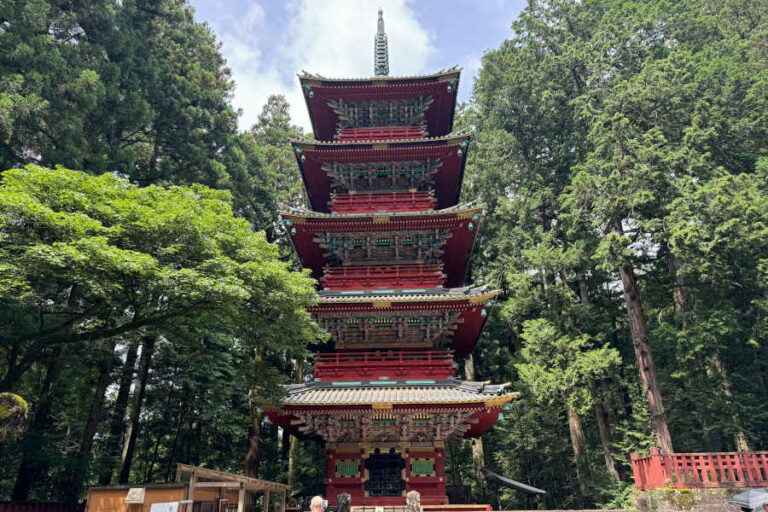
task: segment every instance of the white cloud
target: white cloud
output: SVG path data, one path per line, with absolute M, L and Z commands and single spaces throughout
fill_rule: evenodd
M 373 44 L 378 8 L 382 6 L 389 40 L 390 72 L 394 75 L 407 75 L 435 71 L 424 69 L 436 51 L 429 33 L 418 21 L 407 0 L 293 0 L 288 9 L 288 20 L 271 20 L 261 5 L 253 1 L 243 16 L 225 27 L 216 27 L 217 35 L 222 42 L 222 52 L 227 59 L 237 86 L 233 103 L 243 111 L 240 121 L 240 129 L 247 129 L 253 124 L 270 94 L 284 94 L 290 102 L 293 121 L 309 130 L 310 124 L 296 75 L 301 69 L 331 77 L 365 77 L 373 75 Z M 279 41 L 264 41 L 259 35 L 268 32 L 282 34 Z M 265 31 L 265 23 L 284 22 L 282 30 Z M 265 47 L 271 48 L 270 58 L 265 58 Z

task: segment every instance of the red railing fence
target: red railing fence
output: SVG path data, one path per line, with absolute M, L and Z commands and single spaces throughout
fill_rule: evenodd
M 423 351 L 417 352 L 403 351 L 381 352 L 345 352 L 325 353 L 317 354 L 317 362 L 326 364 L 331 363 L 341 364 L 346 363 L 351 363 L 357 365 L 361 364 L 384 363 L 392 363 L 405 364 L 412 363 L 417 364 L 429 362 L 452 362 L 453 358 L 453 350 L 444 350 L 442 351 Z
M 688 488 L 731 487 L 735 488 L 750 487 L 768 487 L 768 452 L 726 452 L 661 454 L 658 449 L 652 448 L 649 455 L 642 457 L 635 453 L 631 454 L 631 459 L 636 489 L 643 490 L 661 488 Z
M 424 129 L 418 126 L 394 126 L 392 127 L 347 128 L 339 130 L 337 136 L 337 140 L 341 142 L 350 142 L 389 139 L 405 139 L 424 138 L 427 134 Z
M 413 192 L 395 192 L 351 193 L 333 193 L 330 208 L 332 212 L 341 213 L 375 213 L 381 211 L 391 213 L 396 212 L 429 210 L 433 208 L 436 202 L 435 197 L 429 192 L 421 191 Z

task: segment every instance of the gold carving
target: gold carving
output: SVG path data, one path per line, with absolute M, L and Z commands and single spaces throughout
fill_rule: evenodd
M 515 399 L 519 399 L 520 393 L 511 393 L 503 395 L 496 397 L 490 398 L 485 402 L 486 406 L 491 407 L 498 407 L 503 405 Z
M 376 224 L 387 223 L 390 221 L 390 217 L 386 215 L 374 215 L 372 219 L 372 222 Z
M 471 218 L 474 214 L 478 213 L 482 213 L 483 209 L 481 208 L 476 208 L 472 209 L 461 211 L 457 213 L 457 217 L 461 219 Z

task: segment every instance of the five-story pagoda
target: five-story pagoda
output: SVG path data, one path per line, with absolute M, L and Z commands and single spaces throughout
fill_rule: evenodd
M 407 491 L 418 490 L 423 505 L 446 505 L 445 443 L 461 437 L 478 437 L 495 423 L 506 403 L 518 395 L 504 392 L 504 386 L 456 379 L 454 359 L 467 357 L 472 351 L 497 292 L 485 287 L 462 286 L 483 208 L 474 204 L 457 205 L 468 146 L 468 135 L 451 135 L 460 71 L 453 69 L 426 76 L 390 77 L 384 25 L 380 10 L 375 49 L 375 77 L 363 79 L 330 79 L 305 73 L 299 77 L 317 141 L 303 140 L 292 142 L 312 209 L 283 212 L 283 220 L 301 260 L 320 282 L 319 303 L 310 310 L 318 323 L 330 332 L 332 340 L 324 353 L 317 354 L 312 382 L 287 386 L 287 399 L 268 413 L 273 422 L 301 436 L 317 438 L 325 442 L 327 467 L 326 494 L 333 504 L 340 493 L 350 493 L 353 505 L 404 505 Z

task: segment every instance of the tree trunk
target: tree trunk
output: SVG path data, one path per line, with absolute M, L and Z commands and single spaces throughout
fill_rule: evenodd
M 287 478 L 289 487 L 293 488 L 295 467 L 295 460 L 298 447 L 298 438 L 295 436 L 289 433 L 288 469 L 288 473 Z M 304 379 L 304 361 L 301 359 L 297 359 L 294 368 L 294 383 L 302 383 Z M 288 428 L 283 431 L 288 433 Z
M 718 378 L 720 383 L 720 391 L 725 397 L 725 406 L 732 407 L 732 392 L 731 383 L 726 370 L 722 362 L 719 351 L 716 351 L 712 358 L 712 362 L 711 366 L 712 370 Z M 736 432 L 734 435 L 734 439 L 736 451 L 745 452 L 751 450 L 740 424 L 738 417 L 733 413 L 731 417 L 734 426 L 736 427 Z
M 667 256 L 667 263 L 668 271 L 673 280 L 673 300 L 675 308 L 675 312 L 676 316 L 681 317 L 687 310 L 687 305 L 688 299 L 687 294 L 683 286 L 683 278 L 680 272 L 680 262 L 670 250 Z M 685 321 L 683 321 L 683 326 L 685 326 Z
M 290 441 L 288 463 L 288 473 L 287 478 L 289 487 L 293 488 L 294 481 L 295 465 L 296 453 L 298 449 L 298 445 L 299 441 L 297 437 L 293 435 L 290 435 Z
M 127 484 L 129 479 L 138 434 L 139 420 L 149 374 L 149 370 L 156 340 L 155 336 L 148 336 L 143 338 L 141 354 L 139 365 L 134 386 L 134 391 L 129 420 L 126 433 L 126 439 L 123 452 L 123 458 L 122 465 L 118 481 L 121 484 Z
M 100 365 L 101 370 L 97 382 L 91 407 L 77 455 L 79 462 L 73 475 L 71 483 L 67 492 L 67 503 L 76 503 L 79 499 L 83 482 L 87 477 L 89 468 L 94 439 L 101 418 L 106 390 L 112 381 L 111 374 L 114 364 L 114 352 L 116 343 L 111 341 L 108 345 Z
M 599 392 L 595 383 L 590 380 L 590 387 L 594 402 L 594 407 L 597 427 L 604 455 L 604 459 L 607 471 L 613 481 L 620 481 L 620 476 L 613 458 L 612 449 L 612 436 L 611 431 L 606 421 L 606 414 L 604 405 Z
M 98 479 L 100 485 L 110 485 L 112 477 L 117 465 L 119 450 L 125 426 L 125 415 L 130 394 L 130 389 L 134 374 L 139 341 L 135 339 L 130 341 L 126 354 L 126 358 L 120 378 L 118 392 L 112 414 L 112 418 L 108 435 L 104 449 L 105 454 L 104 465 L 105 469 Z
M 183 394 L 183 405 L 179 414 L 177 426 L 171 448 L 170 452 L 169 452 L 166 464 L 165 481 L 168 482 L 170 481 L 178 443 L 184 422 L 186 417 L 188 402 L 187 397 L 188 393 L 185 387 L 185 391 Z
M 149 460 L 147 470 L 145 474 L 144 481 L 146 483 L 151 483 L 156 463 L 157 464 L 159 456 L 159 450 L 161 443 L 163 437 L 159 428 L 158 429 L 155 445 L 154 446 L 152 456 Z M 172 383 L 171 385 L 166 402 L 165 411 L 171 411 L 171 404 L 175 398 L 175 388 Z
M 681 317 L 688 311 L 688 297 L 683 286 L 684 282 L 683 277 L 680 271 L 681 266 L 679 261 L 671 252 L 668 256 L 668 266 L 669 272 L 674 281 L 673 290 L 673 295 L 676 316 Z M 704 362 L 703 367 L 704 371 L 711 370 L 717 377 L 720 383 L 720 391 L 725 397 L 726 404 L 730 405 L 732 397 L 731 383 L 726 370 L 722 363 L 719 351 L 716 351 L 712 358 L 711 367 Z M 736 415 L 732 415 L 733 424 L 736 428 L 736 432 L 734 435 L 735 446 L 737 451 L 751 451 L 745 437 L 739 421 Z M 682 324 L 683 328 L 686 328 L 686 321 L 683 317 Z M 698 357 L 699 361 L 703 363 L 703 357 Z
M 648 337 L 648 331 L 645 314 L 642 306 L 637 286 L 637 281 L 632 264 L 621 264 L 619 270 L 621 276 L 632 340 L 641 383 L 646 392 L 646 398 L 651 418 L 651 426 L 659 448 L 662 453 L 673 453 L 673 446 L 664 410 L 661 391 Z M 612 222 L 613 232 L 619 235 L 623 235 L 623 230 L 620 219 L 614 218 Z
M 568 422 L 572 446 L 576 463 L 577 471 L 577 475 L 581 486 L 583 489 L 587 478 L 589 477 L 589 469 L 586 450 L 586 444 L 580 418 L 572 406 L 566 406 Z
M 472 439 L 472 453 L 474 472 L 474 477 L 477 485 L 476 488 L 479 492 L 476 493 L 475 499 L 479 502 L 485 502 L 485 497 L 487 486 L 484 470 L 485 466 L 484 449 L 483 442 L 481 438 Z M 465 378 L 470 381 L 476 380 L 477 376 L 473 355 L 470 353 L 466 359 L 464 365 Z
M 45 476 L 48 467 L 47 444 L 44 436 L 46 432 L 50 431 L 52 426 L 51 410 L 58 391 L 61 380 L 63 350 L 59 348 L 54 353 L 48 367 L 38 403 L 29 430 L 24 436 L 25 443 L 21 462 L 11 497 L 12 501 L 27 501 L 32 486 L 35 481 Z
M 245 459 L 245 475 L 249 477 L 258 478 L 259 474 L 260 450 L 260 427 L 263 416 L 263 414 L 257 412 L 255 406 L 252 404 L 250 415 L 251 423 L 249 429 L 249 447 Z

